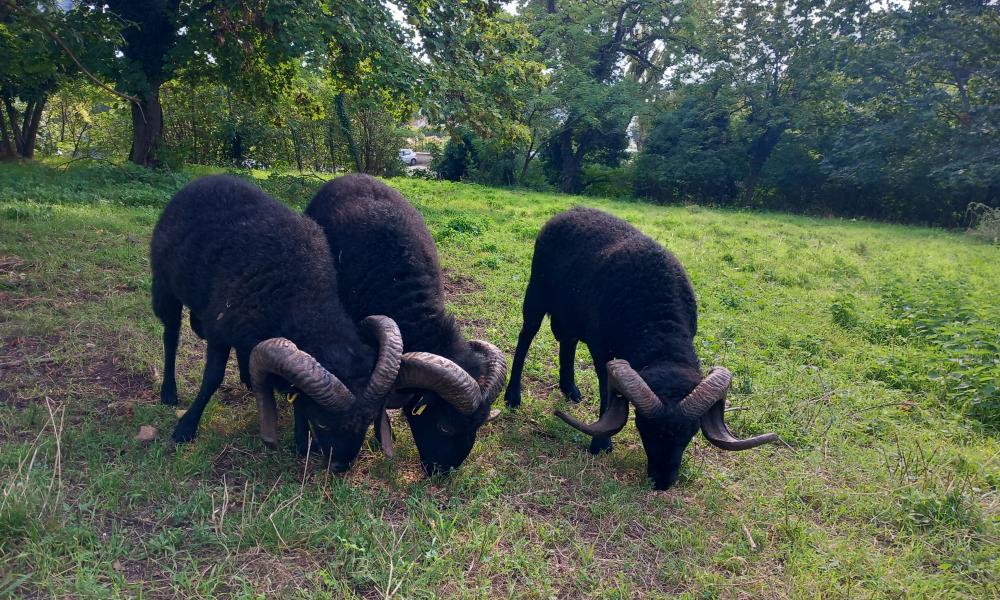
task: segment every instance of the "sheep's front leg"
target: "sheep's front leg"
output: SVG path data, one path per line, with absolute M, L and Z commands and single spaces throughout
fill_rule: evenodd
M 195 400 L 186 412 L 180 419 L 172 435 L 173 440 L 177 443 L 184 443 L 192 440 L 197 434 L 198 427 L 203 413 L 208 402 L 221 384 L 224 378 L 225 370 L 230 354 L 230 346 L 214 344 L 209 342 L 206 353 L 206 362 L 200 390 Z
M 578 341 L 574 339 L 566 341 L 560 341 L 559 359 L 560 373 L 559 388 L 569 400 L 575 403 L 580 402 L 582 396 L 580 391 L 575 383 L 575 357 Z
M 296 453 L 300 456 L 305 457 L 309 451 L 310 443 L 310 430 L 308 421 L 303 410 L 293 404 L 294 426 L 294 434 Z M 314 441 L 312 449 L 317 451 L 319 450 Z

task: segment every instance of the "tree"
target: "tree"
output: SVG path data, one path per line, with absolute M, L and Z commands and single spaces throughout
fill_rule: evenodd
M 424 61 L 422 110 L 434 121 L 443 124 L 460 137 L 466 128 L 483 138 L 512 142 L 526 139 L 530 135 L 522 120 L 526 103 L 541 89 L 543 65 L 533 55 L 535 40 L 522 21 L 502 9 L 501 3 L 494 0 L 455 2 L 444 0 L 406 2 L 405 7 L 409 23 L 413 25 L 420 41 L 419 52 Z
M 730 115 L 734 102 L 733 89 L 714 84 L 690 84 L 675 93 L 675 97 L 665 101 L 653 123 L 641 153 L 637 159 L 635 187 L 636 194 L 662 201 L 704 201 L 728 203 L 736 196 L 738 183 L 745 177 L 745 164 L 746 146 L 735 134 Z
M 60 78 L 74 70 L 71 61 L 63 54 L 50 35 L 71 31 L 72 18 L 59 8 L 54 0 L 39 2 L 16 2 L 12 0 L 2 0 L 0 4 L 0 56 L 4 57 L 0 65 L 0 158 L 33 158 L 37 134 L 47 100 L 56 89 Z M 48 34 L 36 25 L 44 20 L 50 23 L 46 27 Z
M 613 161 L 628 146 L 627 128 L 647 97 L 651 95 L 671 60 L 671 50 L 686 43 L 684 20 L 688 3 L 656 0 L 526 0 L 519 8 L 529 28 L 539 40 L 539 55 L 552 72 L 549 88 L 556 100 L 551 112 L 557 121 L 545 143 L 546 165 L 558 187 L 562 192 L 575 193 L 582 189 L 582 165 L 600 152 Z
M 736 125 L 746 144 L 746 175 L 742 184 L 742 203 L 751 205 L 766 164 L 785 133 L 791 128 L 805 127 L 812 116 L 823 111 L 819 104 L 837 99 L 833 86 L 835 52 L 853 18 L 864 13 L 864 4 L 835 0 L 720 0 L 709 4 L 711 16 L 706 17 L 698 54 L 677 76 L 713 81 L 732 90 L 738 100 L 732 111 L 737 118 Z
M 314 37 L 323 6 L 318 0 L 280 0 L 245 2 L 234 0 L 181 2 L 177 0 L 107 0 L 104 4 L 121 22 L 119 59 L 112 62 L 108 73 L 116 82 L 118 88 L 136 99 L 131 106 L 133 129 L 129 161 L 152 167 L 160 163 L 158 154 L 163 142 L 163 113 L 160 96 L 162 85 L 183 69 L 235 86 L 256 87 L 257 95 L 280 94 L 285 90 L 295 71 L 293 60 L 314 47 Z
M 1000 86 L 1000 73 L 997 69 L 997 49 L 1000 45 L 1000 12 L 986 0 L 917 0 L 907 7 L 899 6 L 870 16 L 847 57 L 845 72 L 851 84 L 847 99 L 849 114 L 824 158 L 824 167 L 837 180 L 866 189 L 870 195 L 878 195 L 889 212 L 880 216 L 941 223 L 960 223 L 969 201 L 995 206 L 1000 198 Z

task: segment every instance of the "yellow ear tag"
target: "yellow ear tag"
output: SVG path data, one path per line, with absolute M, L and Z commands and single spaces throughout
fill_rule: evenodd
M 292 404 L 297 400 L 299 396 L 299 392 L 294 392 L 296 393 L 291 393 L 286 396 L 288 404 Z
M 411 414 L 415 416 L 420 416 L 425 410 L 427 405 L 425 403 L 421 403 L 411 411 Z

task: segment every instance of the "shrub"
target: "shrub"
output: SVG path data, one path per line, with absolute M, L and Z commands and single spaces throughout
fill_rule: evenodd
M 617 167 L 611 167 L 599 164 L 585 165 L 583 177 L 583 195 L 613 198 L 628 198 L 632 197 L 634 185 L 634 169 L 631 163 Z
M 833 322 L 844 329 L 854 329 L 858 324 L 859 320 L 856 307 L 853 300 L 850 296 L 840 295 L 831 304 L 830 311 Z
M 476 161 L 476 151 L 471 134 L 467 133 L 459 137 L 454 136 L 449 139 L 441 153 L 435 157 L 432 163 L 432 168 L 441 178 L 452 181 L 460 181 L 466 178 Z
M 968 205 L 967 212 L 971 222 L 970 226 L 969 233 L 975 237 L 994 244 L 1000 243 L 1000 207 L 991 207 L 985 204 L 973 202 Z

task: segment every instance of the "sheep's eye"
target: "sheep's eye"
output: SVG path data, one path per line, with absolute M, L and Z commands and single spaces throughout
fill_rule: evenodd
M 315 424 L 315 425 L 318 429 L 326 431 L 327 430 L 329 430 L 329 427 L 318 423 Z
M 445 421 L 438 424 L 438 428 L 442 433 L 447 434 L 453 434 L 453 427 L 450 423 Z

